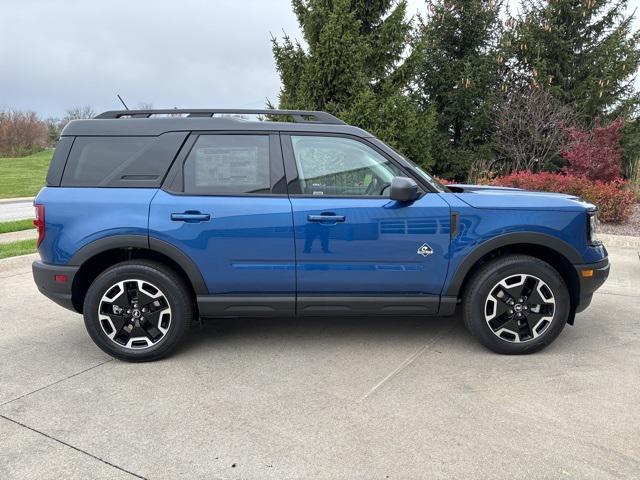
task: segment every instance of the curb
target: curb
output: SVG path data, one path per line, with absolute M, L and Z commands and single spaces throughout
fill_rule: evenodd
M 30 269 L 32 262 L 40 258 L 38 253 L 33 253 L 29 254 L 10 257 L 4 259 L 0 259 L 0 279 L 9 276 L 13 273 L 12 270 L 28 267 Z
M 30 201 L 32 202 L 35 198 L 36 197 L 18 197 L 14 198 L 8 198 L 0 199 L 0 204 L 15 203 L 22 203 Z
M 599 234 L 598 236 L 600 240 L 604 243 L 605 247 L 611 247 L 634 248 L 640 248 L 640 237 L 636 236 L 617 235 L 609 234 Z

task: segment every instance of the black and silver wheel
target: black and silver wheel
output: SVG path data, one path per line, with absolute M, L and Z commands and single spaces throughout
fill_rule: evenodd
M 463 316 L 468 329 L 487 347 L 499 353 L 513 354 L 534 352 L 551 343 L 559 335 L 565 324 L 570 310 L 570 301 L 567 287 L 558 272 L 545 262 L 537 258 L 524 255 L 510 255 L 495 260 L 483 266 L 473 277 L 466 290 L 463 305 Z
M 83 309 L 86 327 L 91 337 L 100 348 L 114 357 L 130 361 L 146 361 L 159 359 L 172 351 L 183 337 L 191 323 L 193 315 L 192 303 L 189 292 L 182 279 L 171 270 L 157 262 L 140 260 L 120 263 L 108 269 L 96 278 L 87 292 Z

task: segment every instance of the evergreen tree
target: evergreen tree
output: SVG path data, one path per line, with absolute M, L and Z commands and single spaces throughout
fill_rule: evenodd
M 406 18 L 406 0 L 292 0 L 293 9 L 300 25 L 306 47 L 285 34 L 283 40 L 271 39 L 276 64 L 282 83 L 279 99 L 279 108 L 322 110 L 335 114 L 347 122 L 364 128 L 404 153 L 410 158 L 426 167 L 431 165 L 431 140 L 433 129 L 433 114 L 428 110 L 423 112 L 407 93 L 409 84 L 415 76 L 415 55 L 407 52 L 412 26 Z
M 474 164 L 485 164 L 493 156 L 492 135 L 496 105 L 499 99 L 503 80 L 504 58 L 500 50 L 502 27 L 500 19 L 501 3 L 483 0 L 434 0 L 428 3 L 429 13 L 421 22 L 417 35 L 420 52 L 420 64 L 416 93 L 424 108 L 433 107 L 437 113 L 437 133 L 433 143 L 433 152 L 436 173 L 450 179 L 465 180 Z
M 516 57 L 516 70 L 524 74 L 526 80 L 534 87 L 544 86 L 566 104 L 571 104 L 583 117 L 584 123 L 589 123 L 598 116 L 627 116 L 635 110 L 640 99 L 633 87 L 634 77 L 640 63 L 640 52 L 639 48 L 640 32 L 633 32 L 633 16 L 625 16 L 628 0 L 523 0 L 523 10 L 512 31 L 509 43 Z

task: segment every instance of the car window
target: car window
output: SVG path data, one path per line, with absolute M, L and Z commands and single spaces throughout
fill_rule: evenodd
M 402 175 L 401 171 L 386 158 L 371 148 L 356 140 L 338 137 L 308 136 L 292 136 L 291 139 L 298 172 L 298 180 L 301 193 L 305 195 L 328 196 L 388 196 L 390 192 L 390 184 L 394 176 Z
M 120 179 L 127 169 L 137 162 L 142 157 L 142 153 L 155 141 L 157 137 L 76 137 L 62 178 L 62 186 L 89 187 L 110 186 L 114 178 Z M 151 174 L 160 175 L 156 168 L 147 173 Z
M 216 195 L 270 193 L 269 144 L 269 137 L 265 135 L 201 135 L 190 152 L 184 164 L 184 189 L 186 193 Z

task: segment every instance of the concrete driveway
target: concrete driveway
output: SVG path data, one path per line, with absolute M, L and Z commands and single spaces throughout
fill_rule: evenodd
M 612 275 L 605 287 L 595 296 L 592 305 L 551 347 L 536 355 L 517 357 L 499 356 L 486 351 L 467 334 L 460 319 L 418 319 L 228 320 L 213 322 L 193 331 L 186 345 L 174 357 L 155 363 L 134 365 L 112 360 L 90 342 L 80 316 L 63 310 L 38 294 L 31 278 L 28 256 L 0 263 L 0 478 L 151 478 L 264 479 L 571 478 L 579 479 L 636 478 L 640 475 L 640 265 L 637 249 L 615 248 L 611 250 Z

